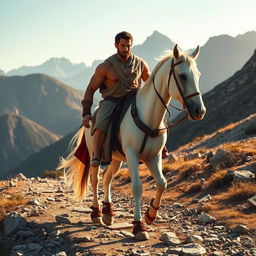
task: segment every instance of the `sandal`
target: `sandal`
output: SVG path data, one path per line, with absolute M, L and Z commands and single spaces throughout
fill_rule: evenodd
M 154 207 L 153 204 L 154 199 L 153 197 L 150 203 L 150 206 L 147 210 L 145 214 L 145 222 L 149 225 L 150 225 L 156 220 L 157 216 L 156 214 L 156 217 L 151 217 L 149 214 L 150 207 L 151 207 L 155 210 L 158 211 L 159 209 L 159 207 Z

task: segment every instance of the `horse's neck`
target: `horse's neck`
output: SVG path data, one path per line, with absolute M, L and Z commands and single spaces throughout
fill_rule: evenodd
M 154 88 L 153 81 L 152 82 L 143 87 L 138 91 L 136 101 L 137 108 L 139 117 L 141 121 L 152 129 L 163 128 L 164 126 L 163 121 L 166 110 L 160 100 Z M 167 86 L 163 86 L 166 81 L 165 80 L 166 77 L 162 75 L 156 75 L 154 81 L 157 90 L 161 96 L 164 100 L 166 105 L 169 105 L 170 99 L 169 94 L 167 90 Z

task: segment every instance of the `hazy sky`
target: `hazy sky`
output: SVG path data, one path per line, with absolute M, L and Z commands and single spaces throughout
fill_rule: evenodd
M 166 35 L 173 41 L 186 49 L 205 44 L 209 37 L 222 34 L 227 34 L 234 36 L 256 29 L 256 0 L 250 0 L 133 0 L 126 1 L 114 0 L 7 0 L 0 0 L 0 68 L 5 71 L 25 65 L 38 65 L 52 57 L 65 57 L 76 63 L 84 62 L 88 66 L 95 59 L 104 59 L 115 52 L 114 44 L 114 36 L 119 32 L 125 30 L 131 33 L 134 38 L 134 44 L 140 44 L 156 30 Z

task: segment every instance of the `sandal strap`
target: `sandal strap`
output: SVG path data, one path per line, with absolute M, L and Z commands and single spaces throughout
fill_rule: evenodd
M 109 202 L 101 202 L 103 203 L 103 207 L 102 212 L 104 214 L 108 214 L 112 216 L 114 216 L 113 204 Z
M 133 221 L 132 224 L 134 225 L 132 233 L 135 235 L 136 234 L 139 232 L 143 231 L 147 231 L 147 229 L 143 223 L 144 222 L 138 221 Z
M 154 207 L 153 204 L 154 199 L 153 197 L 150 203 L 150 208 L 151 206 L 154 210 L 158 211 L 160 207 Z
M 89 208 L 93 210 L 92 211 L 91 215 L 90 215 L 92 219 L 97 217 L 101 217 L 102 215 L 100 209 L 98 207 L 94 207 L 92 206 Z

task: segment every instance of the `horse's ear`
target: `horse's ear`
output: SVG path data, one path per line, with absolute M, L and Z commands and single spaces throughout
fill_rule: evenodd
M 178 59 L 180 55 L 180 51 L 178 47 L 178 44 L 175 44 L 173 51 L 173 56 L 174 54 L 175 59 Z
M 200 49 L 199 45 L 198 45 L 194 52 L 191 54 L 191 58 L 192 57 L 195 59 L 197 59 L 198 55 L 199 55 Z

